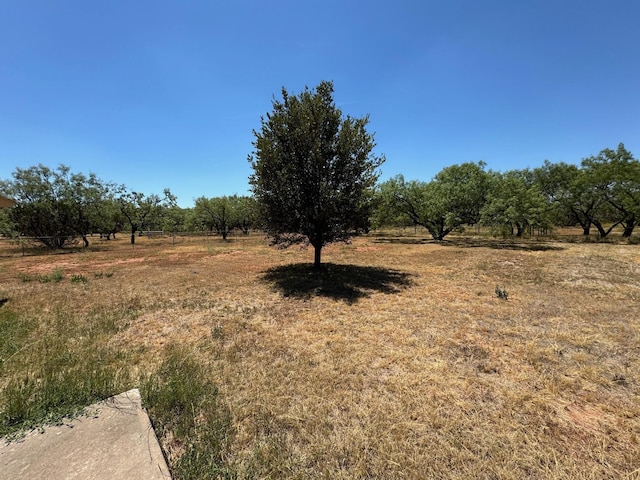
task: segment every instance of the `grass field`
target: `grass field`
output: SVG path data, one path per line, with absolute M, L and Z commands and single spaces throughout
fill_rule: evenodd
M 53 420 L 96 397 L 140 386 L 176 478 L 386 478 L 390 479 L 461 478 L 640 478 L 640 246 L 626 244 L 512 240 L 460 237 L 438 244 L 419 236 L 376 235 L 325 248 L 321 273 L 311 269 L 312 250 L 274 250 L 261 236 L 237 237 L 226 243 L 217 238 L 140 238 L 133 249 L 124 236 L 115 241 L 94 240 L 89 248 L 60 253 L 21 249 L 4 241 L 0 246 L 0 335 L 0 433 L 5 434 Z

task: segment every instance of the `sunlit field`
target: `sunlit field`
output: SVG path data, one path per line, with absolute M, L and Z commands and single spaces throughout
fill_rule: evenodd
M 640 474 L 640 246 L 618 241 L 602 243 L 550 238 L 515 240 L 469 234 L 436 244 L 420 232 L 407 231 L 356 237 L 351 244 L 329 245 L 323 252 L 324 269 L 312 269 L 313 250 L 272 248 L 261 235 L 231 237 L 226 243 L 217 237 L 140 237 L 132 248 L 125 234 L 109 241 L 90 238 L 91 246 L 53 253 L 0 241 L 0 389 L 0 418 L 5 433 L 34 424 L 20 410 L 45 382 L 54 401 L 70 382 L 76 391 L 93 390 L 105 394 L 140 387 L 176 478 L 239 478 L 416 479 L 433 478 L 637 478 Z M 187 399 L 163 416 L 159 392 L 169 392 L 164 400 Z M 53 355 L 58 366 L 46 382 L 41 380 Z M 61 372 L 79 367 L 78 373 L 66 378 Z

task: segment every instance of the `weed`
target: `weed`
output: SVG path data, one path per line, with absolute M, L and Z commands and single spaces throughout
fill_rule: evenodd
M 504 300 L 508 300 L 508 293 L 505 287 L 502 287 L 496 286 L 495 291 L 497 297 Z
M 118 371 L 114 366 L 103 362 L 105 351 L 85 351 L 80 354 L 70 354 L 59 347 L 57 352 L 49 357 L 49 362 L 20 377 L 12 379 L 4 389 L 0 397 L 3 408 L 0 414 L 0 437 L 24 431 L 48 424 L 58 424 L 65 418 L 77 416 L 88 405 L 117 393 Z
M 113 272 L 108 272 L 105 274 L 106 278 L 111 278 L 113 276 Z
M 99 279 L 103 277 L 103 272 L 95 272 L 94 274 L 94 278 Z
M 74 274 L 71 278 L 71 283 L 77 283 L 75 284 L 82 283 L 87 283 L 88 280 L 87 279 L 84 275 L 78 274 Z
M 173 478 L 235 478 L 230 469 L 225 463 L 225 456 L 232 433 L 230 410 L 220 397 L 217 387 L 207 380 L 205 369 L 190 356 L 188 351 L 175 346 L 171 346 L 165 359 L 157 372 L 141 380 L 141 392 L 156 432 L 163 441 L 163 448 L 172 465 Z
M 2 374 L 5 362 L 8 360 L 22 348 L 32 328 L 31 323 L 20 317 L 14 312 L 8 309 L 2 309 L 0 312 L 0 374 Z
M 53 282 L 57 283 L 61 281 L 64 277 L 62 270 L 57 267 L 51 274 L 47 275 L 38 275 L 36 278 L 38 282 L 43 283 L 48 283 Z M 23 282 L 28 282 L 32 281 L 32 277 L 25 274 L 21 278 Z
M 123 390 L 129 375 L 119 367 L 117 352 L 112 351 L 98 343 L 102 332 L 97 329 L 83 336 L 76 335 L 74 326 L 58 318 L 53 318 L 49 323 L 50 329 L 44 337 L 30 341 L 33 323 L 9 311 L 3 311 L 0 316 L 0 355 L 3 361 L 0 366 L 7 381 L 0 393 L 0 436 L 13 437 L 27 430 L 49 424 L 60 423 L 64 418 L 76 416 L 88 405 Z M 68 341 L 71 335 L 73 342 Z
M 56 267 L 50 276 L 50 280 L 57 283 L 61 281 L 64 277 L 64 275 L 61 269 L 57 268 Z
M 621 386 L 625 386 L 625 387 L 629 385 L 629 383 L 627 379 L 624 375 L 620 374 L 615 374 L 613 377 L 613 382 L 616 384 Z
M 21 275 L 21 280 L 23 283 L 27 283 L 32 281 L 32 277 L 26 274 L 22 274 L 24 275 Z
M 217 324 L 219 325 L 212 326 L 211 329 L 211 335 L 213 339 L 218 340 L 222 340 L 224 337 L 224 333 L 222 325 Z

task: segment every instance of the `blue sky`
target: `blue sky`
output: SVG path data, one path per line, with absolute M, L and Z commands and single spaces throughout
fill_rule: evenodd
M 96 173 L 99 177 L 150 194 L 170 188 L 183 208 L 192 206 L 194 197 L 247 193 L 253 133 L 283 86 L 295 94 L 324 80 L 334 80 L 336 105 L 352 116 L 370 115 L 370 131 L 376 132 L 377 152 L 386 156 L 381 179 L 401 173 L 408 179 L 429 180 L 444 167 L 463 162 L 485 160 L 489 169 L 501 171 L 542 165 L 543 161 L 578 163 L 581 159 L 622 142 L 638 158 L 640 154 L 640 3 L 633 0 L 445 0 L 325 0 L 129 1 L 45 0 L 0 1 L 0 179 L 9 179 L 16 167 L 68 165 L 75 172 Z

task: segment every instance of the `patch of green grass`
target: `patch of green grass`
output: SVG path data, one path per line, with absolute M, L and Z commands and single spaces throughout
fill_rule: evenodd
M 0 352 L 2 373 L 6 375 L 6 382 L 0 392 L 0 437 L 13 438 L 29 430 L 51 424 L 58 424 L 65 419 L 79 414 L 89 405 L 127 389 L 129 377 L 127 369 L 122 367 L 122 355 L 104 346 L 104 336 L 110 328 L 109 322 L 96 324 L 95 328 L 87 329 L 85 324 L 77 325 L 65 315 L 55 316 L 47 321 L 46 331 L 38 331 L 36 322 L 28 321 L 15 314 L 3 310 L 0 319 Z
M 77 283 L 75 284 L 82 283 L 87 283 L 88 280 L 87 279 L 84 275 L 78 274 L 74 274 L 71 278 L 71 283 Z
M 56 354 L 52 355 L 47 363 L 21 376 L 12 379 L 4 389 L 1 396 L 3 409 L 0 415 L 0 437 L 50 424 L 58 424 L 66 417 L 73 417 L 78 415 L 89 405 L 117 393 L 119 383 L 118 373 L 105 359 L 109 352 L 103 351 L 86 351 L 68 355 L 60 350 Z
M 61 281 L 64 277 L 63 271 L 61 269 L 57 268 L 49 275 L 50 280 L 56 283 Z
M 25 345 L 27 339 L 32 328 L 32 324 L 25 319 L 20 317 L 14 312 L 6 308 L 0 309 L 0 374 L 3 373 L 4 364 Z
M 237 478 L 232 469 L 226 462 L 225 456 L 232 434 L 232 420 L 229 408 L 222 399 L 217 387 L 207 379 L 207 371 L 190 356 L 187 350 L 174 346 L 170 346 L 164 361 L 154 374 L 142 379 L 141 390 L 143 400 L 170 464 L 174 479 L 208 479 Z
M 57 283 L 61 281 L 64 277 L 63 271 L 59 268 L 55 268 L 51 274 L 47 275 L 39 275 L 35 278 L 38 282 L 43 283 L 48 283 L 52 282 Z M 21 275 L 21 280 L 26 283 L 31 282 L 34 278 L 26 274 Z

